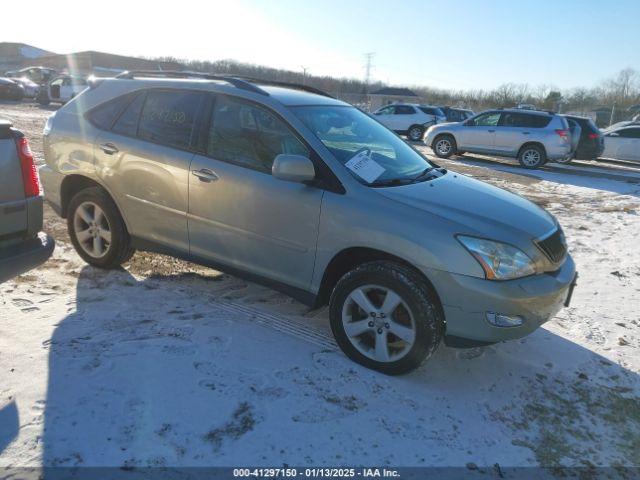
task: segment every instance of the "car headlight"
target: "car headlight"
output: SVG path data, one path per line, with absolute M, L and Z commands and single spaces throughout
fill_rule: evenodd
M 466 236 L 458 235 L 457 238 L 470 253 L 480 264 L 484 270 L 486 279 L 495 280 L 505 280 L 523 277 L 536 273 L 533 261 L 521 250 L 511 245 L 495 241 Z

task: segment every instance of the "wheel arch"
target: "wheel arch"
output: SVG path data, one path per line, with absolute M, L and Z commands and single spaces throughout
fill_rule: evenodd
M 453 132 L 448 131 L 444 131 L 442 132 L 438 132 L 433 139 L 433 140 L 430 146 L 433 149 L 437 140 L 443 137 L 443 136 L 447 136 L 452 138 L 454 142 L 456 147 L 458 146 L 458 142 L 456 137 Z
M 68 213 L 68 207 L 71 200 L 78 192 L 87 188 L 96 187 L 100 188 L 109 196 L 116 206 L 123 220 L 128 231 L 130 231 L 128 222 L 122 209 L 114 197 L 104 185 L 89 177 L 79 174 L 66 175 L 61 183 L 60 192 L 60 205 L 62 218 L 66 218 Z
M 538 141 L 530 141 L 523 143 L 519 149 L 518 149 L 516 157 L 519 158 L 523 150 L 527 147 L 531 146 L 535 146 L 541 148 L 546 158 L 547 156 L 547 152 L 545 147 L 544 144 Z
M 402 258 L 384 251 L 367 247 L 351 247 L 342 250 L 333 256 L 325 268 L 318 293 L 315 300 L 315 308 L 328 304 L 332 291 L 342 276 L 360 265 L 368 262 L 385 260 L 400 264 L 412 270 L 422 278 L 433 297 L 436 302 L 437 309 L 446 326 L 446 321 L 441 300 L 433 284 L 425 274 L 414 266 L 412 263 Z

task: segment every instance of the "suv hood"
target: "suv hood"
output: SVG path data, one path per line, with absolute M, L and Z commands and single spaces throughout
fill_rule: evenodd
M 454 172 L 449 172 L 434 180 L 409 185 L 376 189 L 379 193 L 388 198 L 455 222 L 467 228 L 458 233 L 470 233 L 502 241 L 510 241 L 503 235 L 516 234 L 530 238 L 537 238 L 549 233 L 556 225 L 556 221 L 548 212 L 522 197 L 504 190 Z

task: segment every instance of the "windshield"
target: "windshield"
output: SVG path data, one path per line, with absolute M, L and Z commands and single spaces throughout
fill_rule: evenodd
M 375 186 L 385 186 L 413 182 L 434 166 L 396 135 L 363 112 L 353 107 L 345 106 L 304 106 L 290 108 L 294 113 L 318 138 L 347 169 L 362 183 Z

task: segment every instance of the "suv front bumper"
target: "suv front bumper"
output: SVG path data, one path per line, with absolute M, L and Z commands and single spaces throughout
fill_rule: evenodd
M 479 278 L 431 270 L 425 273 L 433 283 L 442 302 L 446 321 L 446 334 L 450 341 L 444 342 L 454 344 L 484 344 L 519 338 L 530 334 L 544 323 L 555 316 L 570 298 L 575 284 L 576 274 L 575 265 L 571 256 L 567 256 L 561 268 L 555 272 L 504 281 L 492 281 Z M 522 325 L 510 327 L 498 327 L 489 323 L 485 315 L 490 312 L 521 317 L 523 321 Z

